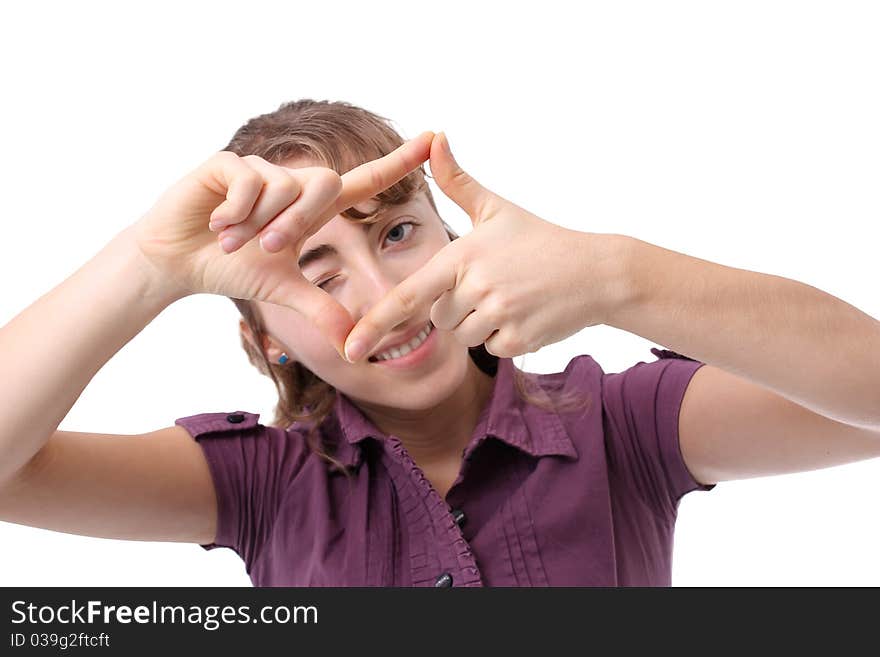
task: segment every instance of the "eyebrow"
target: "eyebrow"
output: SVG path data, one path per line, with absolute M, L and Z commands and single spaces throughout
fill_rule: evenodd
M 338 255 L 338 250 L 333 245 L 327 244 L 322 244 L 304 252 L 298 259 L 298 268 L 303 269 L 310 264 L 328 257 Z M 372 224 L 361 223 L 360 225 L 364 233 L 369 232 Z

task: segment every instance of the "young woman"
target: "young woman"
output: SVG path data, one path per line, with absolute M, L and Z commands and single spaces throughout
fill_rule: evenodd
M 717 265 L 623 235 L 577 232 L 546 222 L 483 188 L 456 165 L 444 134 L 425 133 L 405 144 L 381 117 L 347 104 L 303 100 L 249 120 L 227 146 L 169 189 L 140 220 L 122 230 L 90 261 L 0 329 L 4 403 L 0 434 L 0 519 L 64 532 L 134 540 L 181 541 L 236 550 L 256 586 L 669 585 L 676 508 L 682 495 L 726 480 L 820 468 L 880 455 L 880 323 L 831 295 L 792 280 Z M 241 312 L 242 344 L 254 365 L 275 382 L 279 395 L 274 422 L 262 425 L 256 413 L 230 409 L 178 418 L 171 426 L 138 436 L 57 431 L 58 425 L 101 366 L 170 303 L 197 293 L 225 294 Z M 670 347 L 620 373 L 605 373 L 589 355 L 575 355 L 561 373 L 529 375 L 510 360 L 597 324 L 614 326 Z M 436 182 L 473 219 L 473 230 L 458 238 L 438 215 L 421 166 L 428 159 Z

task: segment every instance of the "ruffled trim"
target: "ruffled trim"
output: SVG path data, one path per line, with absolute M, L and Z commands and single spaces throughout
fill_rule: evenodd
M 392 456 L 403 466 L 402 471 L 394 467 L 390 473 L 398 492 L 400 508 L 405 515 L 409 531 L 409 551 L 413 586 L 433 586 L 439 575 L 447 571 L 452 577 L 454 587 L 480 587 L 484 585 L 473 553 L 445 502 L 406 450 L 399 439 L 390 436 L 384 443 Z

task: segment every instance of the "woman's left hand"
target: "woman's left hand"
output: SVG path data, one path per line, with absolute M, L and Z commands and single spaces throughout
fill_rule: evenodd
M 424 266 L 396 286 L 355 325 L 346 341 L 345 349 L 351 363 L 370 353 L 386 334 L 413 317 L 424 317 L 426 306 L 430 307 L 430 319 L 438 329 L 450 331 L 459 342 L 469 347 L 484 343 L 488 352 L 501 357 L 513 357 L 555 343 L 588 326 L 604 323 L 628 292 L 623 259 L 626 235 L 578 232 L 543 220 L 481 186 L 457 165 L 444 134 L 439 132 L 432 142 L 430 156 L 431 172 L 440 189 L 471 217 L 474 229 L 437 252 Z M 353 351 L 355 341 L 363 344 Z

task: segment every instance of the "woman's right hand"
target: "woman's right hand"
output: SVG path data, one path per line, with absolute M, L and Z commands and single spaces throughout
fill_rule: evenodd
M 341 175 L 326 167 L 285 168 L 253 155 L 242 157 L 226 150 L 217 153 L 166 191 L 145 215 L 131 227 L 137 246 L 168 288 L 180 297 L 200 292 L 277 304 L 296 310 L 315 324 L 344 358 L 342 348 L 354 322 L 347 310 L 325 291 L 309 283 L 295 263 L 306 239 L 342 211 L 376 196 L 428 160 L 433 132 L 425 132 L 383 157 L 364 164 Z M 271 231 L 283 235 L 284 243 L 280 249 L 263 246 L 261 238 Z M 240 245 L 227 253 L 219 242 L 230 236 Z

